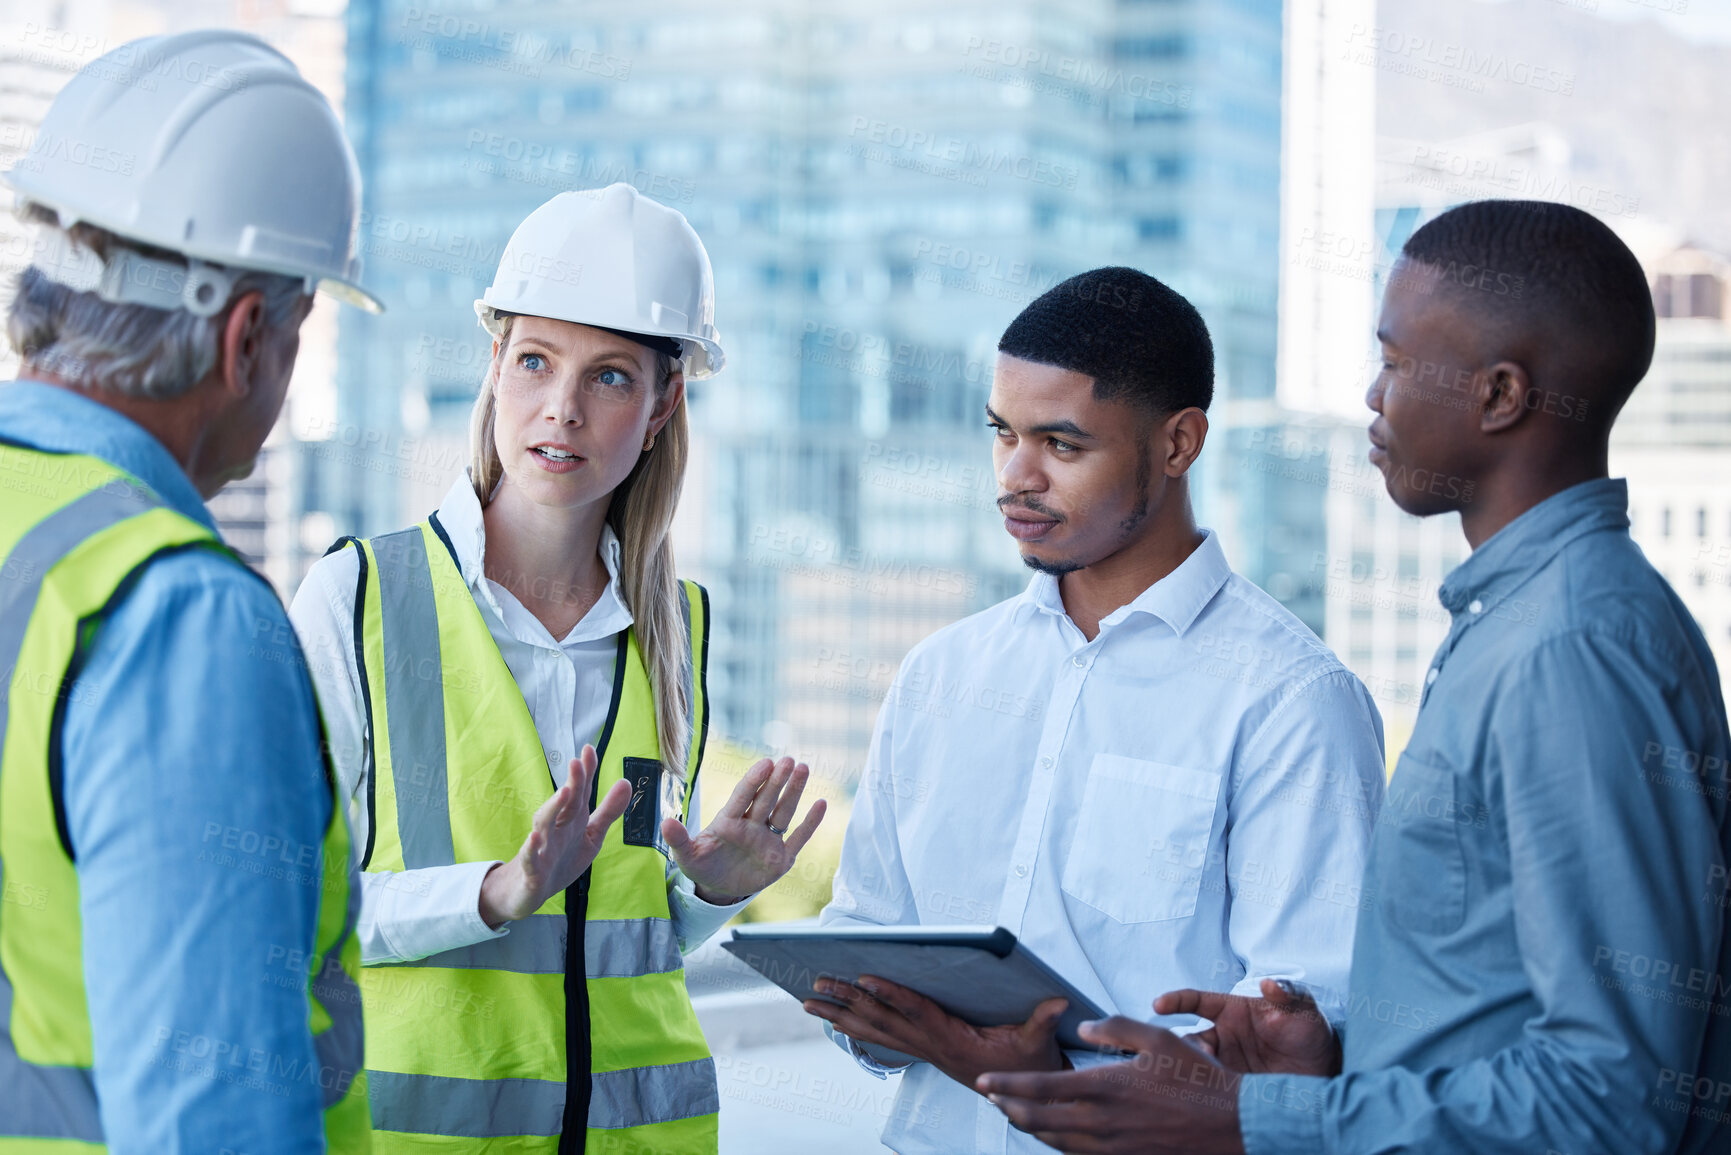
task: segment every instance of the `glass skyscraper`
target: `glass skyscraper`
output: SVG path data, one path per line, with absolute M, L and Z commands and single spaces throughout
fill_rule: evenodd
M 1279 478 L 1241 463 L 1273 413 L 1281 91 L 1280 0 L 1092 0 L 812 5 L 756 0 L 725 6 L 658 0 L 611 8 L 545 3 L 487 6 L 356 0 L 350 5 L 346 121 L 364 168 L 367 281 L 390 305 L 384 317 L 343 316 L 336 420 L 309 452 L 307 504 L 347 532 L 379 532 L 424 516 L 466 460 L 466 418 L 489 351 L 471 310 L 516 223 L 555 192 L 624 180 L 687 214 L 712 256 L 728 369 L 689 390 L 696 445 L 677 531 L 682 572 L 710 586 L 717 628 L 710 681 L 723 733 L 748 743 L 795 746 L 829 776 L 857 769 L 877 708 L 903 652 L 932 629 L 1018 591 L 1027 578 L 998 518 L 983 413 L 998 334 L 1029 300 L 1070 274 L 1101 264 L 1136 265 L 1195 300 L 1215 336 L 1219 372 L 1212 442 L 1198 483 L 1200 508 L 1250 577 L 1308 564 L 1306 546 L 1263 532 L 1279 511 Z

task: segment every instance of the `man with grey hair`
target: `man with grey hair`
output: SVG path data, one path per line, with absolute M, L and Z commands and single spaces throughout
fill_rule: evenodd
M 0 1146 L 60 1139 L 105 1144 L 111 1153 L 367 1151 L 370 1140 L 353 930 L 358 896 L 345 813 L 333 794 L 312 687 L 281 601 L 223 544 L 203 501 L 249 471 L 282 406 L 315 288 L 377 310 L 355 283 L 359 186 L 354 156 L 327 102 L 282 55 L 250 35 L 200 31 L 130 43 L 85 67 L 55 99 L 28 154 L 5 176 L 38 240 L 6 312 L 7 335 L 24 362 L 20 380 L 0 387 L 0 846 Z

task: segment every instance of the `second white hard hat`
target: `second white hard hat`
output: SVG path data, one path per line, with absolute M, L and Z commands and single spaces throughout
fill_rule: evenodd
M 361 198 L 358 165 L 332 108 L 286 56 L 253 35 L 231 31 L 205 30 L 133 41 L 83 67 L 55 97 L 27 154 L 2 177 L 21 199 L 55 211 L 62 229 L 80 221 L 189 258 L 190 269 L 135 253 L 105 263 L 84 249 L 49 243 L 37 262 L 47 276 L 109 299 L 211 312 L 226 303 L 226 269 L 263 271 L 297 277 L 347 303 L 378 312 L 381 304 L 359 285 L 358 227 Z
M 505 249 L 493 283 L 474 305 L 484 327 L 496 337 L 501 333 L 500 314 L 541 316 L 625 332 L 670 338 L 680 343 L 685 374 L 694 380 L 707 377 L 723 368 L 724 354 L 714 320 L 714 287 L 710 261 L 700 239 L 682 214 L 641 194 L 628 183 L 616 183 L 603 189 L 562 192 L 532 212 L 515 230 Z

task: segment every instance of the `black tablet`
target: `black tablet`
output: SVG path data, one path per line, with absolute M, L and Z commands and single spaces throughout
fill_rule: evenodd
M 1104 1012 L 1034 955 L 1008 929 L 973 926 L 788 926 L 757 924 L 734 929 L 732 939 L 719 945 L 796 998 L 840 1002 L 812 990 L 818 977 L 854 982 L 863 974 L 875 975 L 918 992 L 975 1027 L 1024 1023 L 1041 1001 L 1055 996 L 1069 1000 L 1056 1034 L 1062 1047 L 1081 1050 L 1097 1049 L 1076 1034 L 1080 1022 L 1106 1017 Z

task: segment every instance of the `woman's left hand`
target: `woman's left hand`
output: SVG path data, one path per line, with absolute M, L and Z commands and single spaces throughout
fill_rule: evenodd
M 826 800 L 816 799 L 797 828 L 792 823 L 809 776 L 809 767 L 786 756 L 778 760 L 763 759 L 754 764 L 736 787 L 722 811 L 694 838 L 682 823 L 671 817 L 664 820 L 662 832 L 680 870 L 695 883 L 698 897 L 714 905 L 730 905 L 767 887 L 786 874 L 820 823 L 826 810 Z

